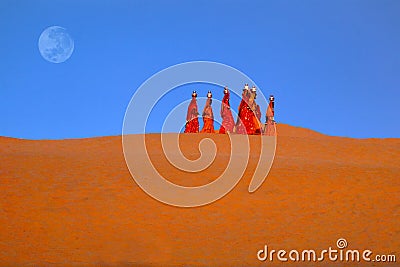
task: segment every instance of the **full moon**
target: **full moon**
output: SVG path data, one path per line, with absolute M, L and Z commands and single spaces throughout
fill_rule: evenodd
M 55 63 L 61 63 L 67 60 L 72 55 L 74 48 L 74 42 L 73 40 L 65 28 L 57 26 L 51 26 L 44 30 L 41 34 L 39 38 L 38 44 L 39 50 L 43 58 L 50 62 Z

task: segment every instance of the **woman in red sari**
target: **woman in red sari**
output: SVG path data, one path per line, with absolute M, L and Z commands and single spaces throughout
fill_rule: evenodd
M 220 134 L 231 133 L 233 132 L 234 125 L 235 125 L 231 110 L 230 109 L 230 105 L 229 101 L 230 95 L 229 91 L 227 87 L 225 87 L 224 90 L 224 96 L 221 105 L 221 112 L 220 112 L 222 119 L 222 123 L 219 132 Z
M 242 134 L 247 134 L 246 129 L 244 121 L 246 117 L 247 110 L 249 97 L 250 96 L 249 91 L 248 84 L 245 84 L 242 94 L 242 99 L 239 106 L 238 110 L 238 114 L 237 121 L 235 127 L 235 133 Z
M 211 91 L 208 91 L 207 97 L 206 104 L 204 108 L 202 116 L 203 116 L 203 121 L 204 123 L 203 128 L 201 131 L 201 133 L 215 133 L 213 124 L 214 122 L 214 118 L 211 104 L 212 102 L 212 96 Z
M 255 91 L 253 92 L 252 90 L 255 90 L 255 86 L 250 90 L 247 84 L 246 84 L 243 90 L 242 99 L 239 108 L 238 118 L 236 126 L 236 133 L 243 134 L 256 134 L 257 132 L 257 127 L 255 110 L 257 110 L 257 106 L 254 101 L 255 97 Z M 260 129 L 258 132 L 261 132 Z
M 196 99 L 197 95 L 196 91 L 193 91 L 192 95 L 192 99 L 188 107 L 187 117 L 186 118 L 185 133 L 197 133 L 199 132 L 199 128 L 198 115 L 199 115 L 198 110 L 197 101 Z

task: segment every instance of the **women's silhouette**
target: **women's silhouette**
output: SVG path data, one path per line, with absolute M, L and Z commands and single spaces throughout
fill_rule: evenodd
M 237 119 L 235 132 L 239 134 L 248 134 L 248 131 L 253 123 L 253 118 L 251 115 L 251 110 L 249 106 L 249 102 L 250 96 L 251 94 L 249 89 L 248 84 L 245 84 L 242 95 L 242 99 L 238 110 L 238 117 Z
M 214 119 L 212 107 L 211 105 L 212 101 L 212 96 L 211 91 L 208 91 L 207 97 L 206 104 L 204 108 L 202 116 L 203 116 L 203 121 L 204 123 L 203 128 L 201 131 L 201 133 L 215 133 L 213 122 L 214 124 Z
M 234 121 L 230 107 L 229 98 L 230 100 L 230 95 L 229 91 L 227 87 L 225 87 L 224 90 L 224 96 L 221 105 L 221 109 L 220 113 L 222 118 L 222 123 L 219 132 L 220 134 L 231 133 L 233 132 L 234 126 L 235 125 Z
M 270 101 L 266 112 L 266 121 L 264 130 L 264 134 L 270 136 L 275 136 L 276 134 L 276 123 L 274 119 L 274 96 L 272 95 L 270 95 L 269 100 Z
M 188 107 L 187 116 L 186 118 L 185 133 L 198 133 L 199 131 L 199 129 L 198 114 L 199 116 L 197 102 L 196 97 L 197 99 L 197 95 L 196 91 L 193 91 L 192 95 L 192 99 Z
M 253 123 L 249 123 L 248 127 L 250 128 L 247 130 L 248 134 L 261 134 L 262 130 L 261 117 L 261 112 L 260 107 L 256 102 L 255 100 L 257 95 L 256 88 L 254 85 L 251 89 L 251 92 L 249 100 L 249 106 L 252 112 L 250 115 L 252 117 Z

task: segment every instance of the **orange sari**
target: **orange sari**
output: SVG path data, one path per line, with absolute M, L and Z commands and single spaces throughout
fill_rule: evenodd
M 203 117 L 203 119 L 204 125 L 202 131 L 201 129 L 201 133 L 215 133 L 214 128 L 213 121 L 214 123 L 213 119 L 205 117 Z
M 213 113 L 211 105 L 211 101 L 208 99 L 206 103 L 206 105 L 203 112 L 203 121 L 204 123 L 201 133 L 215 133 L 214 128 L 214 124 L 213 126 L 214 120 Z
M 270 103 L 267 109 L 266 115 L 267 119 L 267 122 L 266 122 L 264 134 L 270 136 L 275 136 L 276 134 L 276 124 L 274 120 L 274 110 L 272 104 Z

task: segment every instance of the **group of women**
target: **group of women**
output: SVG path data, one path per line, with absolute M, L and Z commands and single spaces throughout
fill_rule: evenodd
M 192 99 L 189 105 L 187 115 L 185 129 L 184 133 L 215 133 L 217 132 L 222 134 L 231 133 L 257 135 L 276 135 L 274 116 L 274 97 L 271 95 L 269 99 L 269 104 L 266 113 L 266 121 L 264 125 L 261 122 L 261 112 L 260 107 L 256 102 L 257 91 L 255 86 L 249 88 L 248 84 L 245 84 L 242 95 L 242 99 L 239 106 L 237 119 L 235 123 L 230 107 L 229 98 L 230 100 L 230 94 L 227 87 L 224 88 L 224 96 L 222 101 L 220 114 L 222 118 L 221 128 L 217 131 L 214 128 L 214 117 L 211 104 L 212 102 L 212 95 L 211 91 L 208 91 L 206 103 L 202 114 L 203 122 L 203 129 L 199 129 L 197 98 L 197 94 L 194 90 L 192 94 Z

